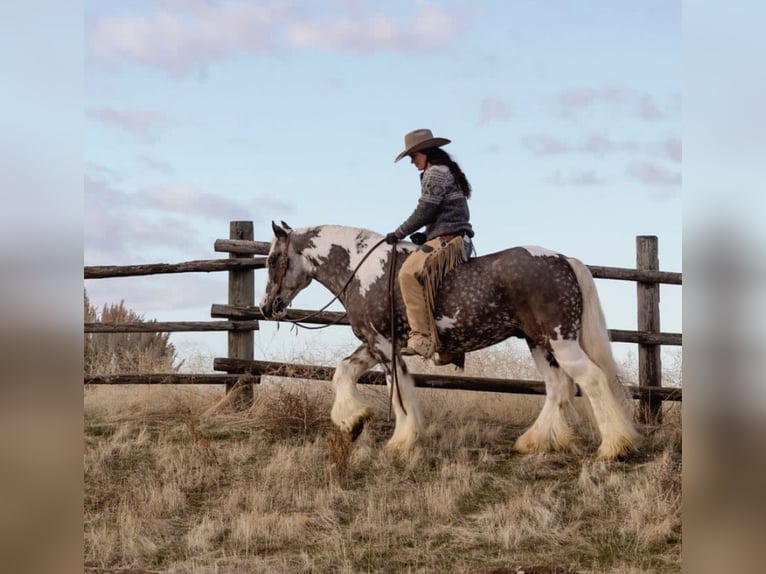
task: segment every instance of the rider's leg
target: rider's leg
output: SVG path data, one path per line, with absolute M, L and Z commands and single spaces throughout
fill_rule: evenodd
M 419 249 L 410 254 L 404 262 L 398 276 L 399 284 L 406 310 L 407 317 L 410 329 L 407 348 L 402 350 L 402 354 L 418 354 L 428 358 L 432 356 L 434 351 L 434 342 L 431 334 L 430 315 L 431 311 L 427 305 L 424 286 L 421 281 L 423 267 L 426 259 L 435 247 L 431 243 L 439 244 L 438 240 L 434 240 L 425 244 Z

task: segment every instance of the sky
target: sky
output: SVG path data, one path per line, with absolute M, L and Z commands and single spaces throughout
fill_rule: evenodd
M 271 240 L 270 222 L 284 220 L 295 228 L 323 224 L 351 225 L 385 233 L 396 228 L 413 210 L 420 192 L 417 170 L 406 160 L 393 164 L 407 132 L 422 127 L 453 141 L 444 148 L 460 164 L 474 188 L 470 206 L 478 255 L 517 245 L 540 245 L 600 266 L 635 268 L 636 235 L 657 235 L 661 271 L 682 271 L 682 2 L 665 0 L 501 1 L 241 1 L 165 0 L 125 2 L 87 0 L 84 5 L 84 159 L 83 256 L 85 265 L 129 265 L 227 257 L 212 250 L 216 239 L 228 237 L 230 220 L 253 220 L 256 240 Z M 209 320 L 211 304 L 227 302 L 225 272 L 85 281 L 93 305 L 121 302 L 146 318 L 162 321 Z M 264 321 L 256 337 L 256 358 L 281 360 L 319 345 L 328 356 L 352 351 L 358 343 L 344 327 L 297 332 Z M 636 329 L 636 284 L 631 282 L 596 280 L 608 324 L 613 329 Z M 175 334 L 171 338 L 182 356 L 226 356 L 226 334 Z M 661 286 L 661 331 L 681 333 L 681 286 Z M 314 284 L 295 299 L 294 308 L 315 310 L 330 300 L 330 292 Z M 256 303 L 263 293 L 266 272 L 256 271 Z M 635 345 L 615 344 L 617 355 L 635 351 Z

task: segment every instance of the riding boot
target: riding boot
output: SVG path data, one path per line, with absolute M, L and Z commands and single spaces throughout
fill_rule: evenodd
M 434 352 L 433 346 L 433 341 L 430 337 L 417 333 L 410 333 L 408 340 L 407 346 L 401 350 L 401 355 L 419 355 L 428 358 L 432 357 Z

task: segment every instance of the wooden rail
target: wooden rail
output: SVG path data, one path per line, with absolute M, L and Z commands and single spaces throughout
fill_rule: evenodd
M 153 321 L 149 322 L 111 322 L 107 323 L 101 322 L 85 322 L 84 327 L 84 333 L 117 333 L 140 332 L 204 332 L 227 331 L 251 331 L 259 329 L 259 321 L 208 321 L 162 322 Z
M 240 381 L 248 380 L 246 375 L 217 373 L 204 374 L 161 373 L 143 374 L 129 374 L 93 375 L 84 375 L 84 385 L 174 385 L 181 384 L 204 385 L 217 385 L 222 384 L 233 385 Z
M 192 272 L 208 272 L 257 269 L 266 267 L 266 258 L 230 258 L 232 259 L 200 260 L 171 264 L 165 263 L 119 266 L 85 266 L 84 271 L 84 278 L 89 279 L 122 277 Z
M 682 274 L 675 272 L 667 272 L 651 269 L 632 269 L 590 265 L 586 265 L 589 269 L 594 278 L 654 283 L 682 285 Z M 255 241 L 229 240 L 219 239 L 215 241 L 214 248 L 216 252 L 222 252 L 257 255 L 268 255 L 271 243 Z
M 334 367 L 263 361 L 216 358 L 213 366 L 217 370 L 227 371 L 227 374 L 181 374 L 175 373 L 142 375 L 138 374 L 95 375 L 85 377 L 85 385 L 146 384 L 151 385 L 174 384 L 234 384 L 238 382 L 259 382 L 262 376 L 268 376 L 325 381 L 331 381 L 335 371 Z M 412 373 L 416 387 L 421 388 L 517 394 L 545 395 L 545 382 L 534 380 L 491 378 L 456 375 L 431 374 Z M 657 398 L 664 401 L 682 401 L 682 389 L 669 387 L 644 387 L 624 384 L 634 399 Z M 368 371 L 359 378 L 359 384 L 382 386 L 386 384 L 384 372 L 376 371 Z M 576 396 L 582 396 L 578 387 Z
M 636 343 L 650 345 L 682 345 L 682 335 L 677 333 L 664 333 L 645 331 L 617 330 L 609 329 L 610 339 L 614 342 Z M 300 321 L 305 317 L 312 315 L 306 322 L 316 324 L 339 325 L 348 326 L 349 324 L 344 312 L 326 311 L 319 313 L 310 310 L 296 309 L 288 309 L 285 318 L 290 321 Z M 265 317 L 259 307 L 242 307 L 218 304 L 212 304 L 211 309 L 211 317 L 220 318 L 228 318 L 234 320 L 254 319 L 259 320 L 272 320 Z

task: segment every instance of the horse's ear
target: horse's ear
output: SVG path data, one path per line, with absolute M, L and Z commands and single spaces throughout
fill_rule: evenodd
M 273 220 L 272 223 L 272 229 L 274 233 L 277 238 L 284 239 L 287 235 L 287 234 L 286 230 L 281 227 L 279 227 Z
M 281 221 L 282 226 L 285 230 L 292 231 L 292 229 L 285 221 Z

